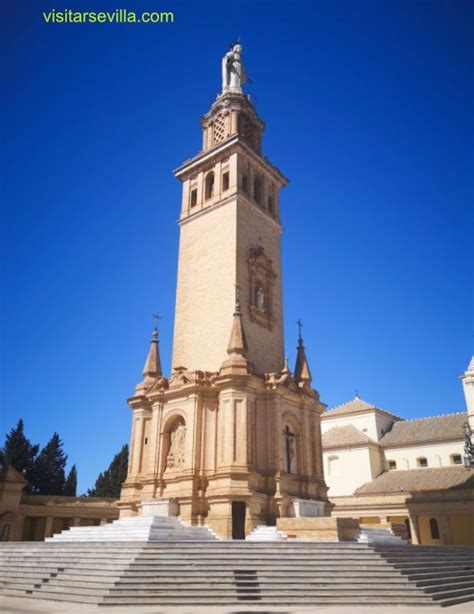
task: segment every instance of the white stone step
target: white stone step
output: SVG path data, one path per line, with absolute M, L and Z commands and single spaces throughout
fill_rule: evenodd
M 112 542 L 117 541 L 140 542 L 196 540 L 202 541 L 216 540 L 220 538 L 206 526 L 192 526 L 185 523 L 176 517 L 158 516 L 136 516 L 119 519 L 110 524 L 100 526 L 84 527 L 73 527 L 44 540 L 48 542 L 76 542 L 99 541 Z
M 392 533 L 391 529 L 382 529 L 362 528 L 359 532 L 357 539 L 357 543 L 378 544 L 376 543 L 393 544 L 402 544 L 406 543 L 402 538 Z
M 277 529 L 277 527 L 273 526 L 258 525 L 246 538 L 246 541 L 284 541 L 288 539 L 287 535 Z

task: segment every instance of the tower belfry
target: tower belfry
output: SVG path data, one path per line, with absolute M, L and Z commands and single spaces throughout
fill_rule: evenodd
M 178 503 L 181 517 L 191 523 L 206 524 L 224 536 L 242 537 L 241 531 L 289 514 L 294 498 L 303 498 L 323 515 L 328 508 L 322 465 L 320 415 L 325 407 L 311 386 L 311 375 L 300 336 L 295 379 L 284 359 L 281 260 L 280 191 L 288 182 L 281 172 L 262 155 L 263 123 L 242 87 L 247 78 L 241 58 L 242 48 L 237 44 L 222 58 L 222 91 L 201 120 L 203 139 L 201 151 L 174 171 L 183 186 L 179 221 L 180 236 L 172 366 L 170 377 L 161 374 L 156 332 L 153 337 L 143 381 L 129 400 L 133 415 L 129 473 L 121 494 L 122 514 L 138 513 L 141 500 L 173 497 Z

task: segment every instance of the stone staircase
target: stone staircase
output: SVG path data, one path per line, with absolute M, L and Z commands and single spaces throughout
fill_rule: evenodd
M 444 606 L 470 601 L 474 601 L 474 547 L 452 546 L 433 546 L 407 545 L 402 542 L 400 545 L 388 544 L 374 544 L 374 551 L 404 576 L 419 587 L 437 603 Z
M 279 541 L 270 542 L 194 541 L 138 543 L 97 543 L 53 541 L 45 543 L 11 542 L 0 543 L 0 594 L 12 596 L 103 605 L 224 605 L 233 606 L 244 603 L 267 605 L 360 605 L 375 606 L 400 604 L 417 606 L 437 604 L 448 605 L 474 599 L 474 549 L 459 547 L 431 547 L 383 544 L 375 546 L 355 543 Z
M 177 517 L 165 516 L 132 516 L 119 519 L 109 524 L 100 526 L 72 527 L 46 539 L 47 542 L 128 542 L 183 541 L 194 540 L 204 541 L 220 539 L 214 531 L 204 526 L 192 526 L 185 523 Z

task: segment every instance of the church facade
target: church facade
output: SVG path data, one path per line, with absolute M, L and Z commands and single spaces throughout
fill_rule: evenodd
M 321 438 L 321 415 L 325 407 L 311 384 L 311 375 L 301 336 L 294 373 L 289 368 L 284 354 L 282 301 L 280 192 L 288 180 L 262 153 L 263 122 L 241 87 L 246 78 L 241 59 L 241 48 L 238 44 L 223 58 L 223 90 L 201 121 L 203 137 L 202 151 L 174 171 L 182 186 L 179 257 L 172 364 L 170 376 L 162 373 L 157 330 L 154 331 L 142 378 L 129 402 L 133 413 L 129 471 L 120 499 L 121 516 L 139 513 L 141 502 L 153 499 L 176 499 L 181 518 L 193 524 L 206 524 L 222 536 L 242 537 L 259 524 L 276 524 L 276 519 L 293 515 L 294 502 L 303 499 L 315 515 L 326 516 L 330 509 L 323 474 Z

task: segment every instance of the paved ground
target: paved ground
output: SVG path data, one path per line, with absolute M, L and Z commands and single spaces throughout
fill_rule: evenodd
M 396 606 L 392 607 L 380 606 L 332 606 L 287 608 L 250 606 L 241 605 L 229 608 L 224 608 L 211 606 L 203 607 L 178 606 L 162 608 L 153 606 L 149 607 L 112 607 L 100 608 L 94 605 L 83 605 L 52 602 L 19 598 L 0 597 L 0 613 L 5 614 L 15 614 L 46 613 L 57 614 L 61 613 L 74 614 L 85 614 L 89 612 L 109 614 L 216 614 L 323 614 L 438 614 L 472 614 L 474 610 L 473 602 L 442 608 L 437 606 L 425 607 L 416 607 Z

